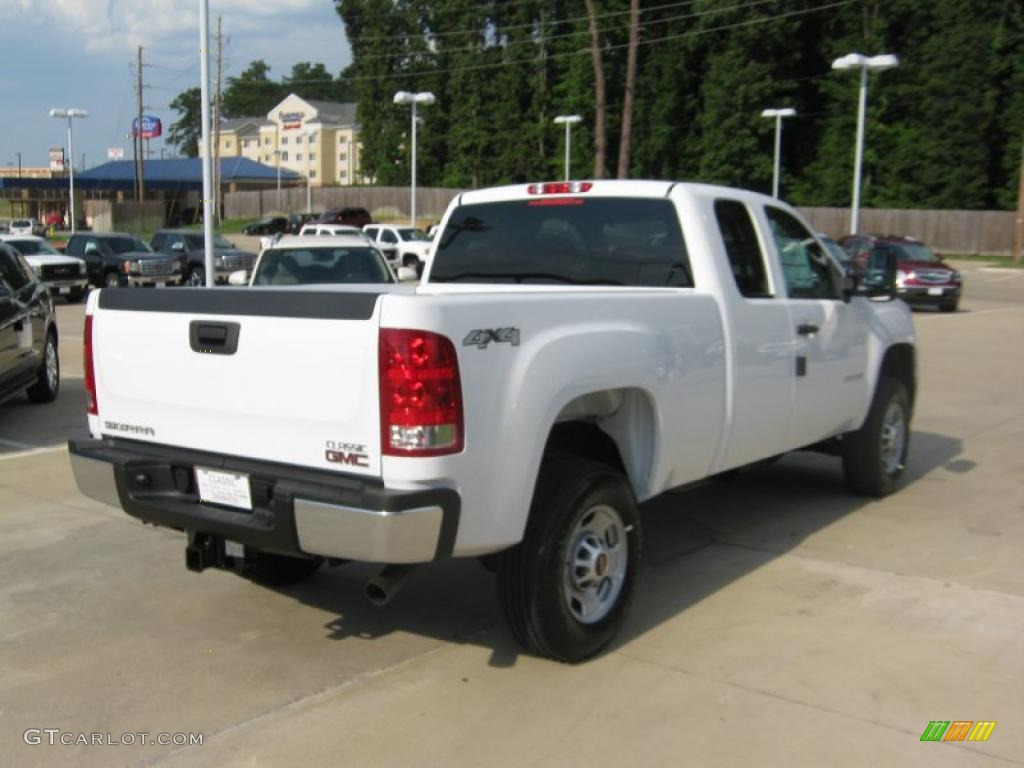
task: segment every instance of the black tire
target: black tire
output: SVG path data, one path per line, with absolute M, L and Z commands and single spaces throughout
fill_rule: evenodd
M 120 287 L 120 279 L 118 273 L 113 271 L 108 271 L 104 277 L 104 287 L 109 288 L 115 288 Z
M 248 561 L 242 571 L 242 575 L 257 583 L 273 586 L 281 586 L 299 582 L 311 576 L 321 565 L 323 561 L 320 557 L 306 558 L 301 558 L 262 552 L 257 552 L 252 559 Z
M 940 312 L 953 313 L 957 311 L 959 303 L 958 300 L 948 303 L 939 305 Z
M 404 254 L 402 258 L 402 266 L 420 269 L 421 267 L 421 263 L 417 256 L 413 254 Z
M 894 491 L 903 472 L 909 447 L 911 411 L 906 388 L 899 380 L 883 376 L 879 379 L 871 406 L 865 422 L 859 430 L 844 435 L 842 449 L 843 468 L 846 481 L 851 490 L 864 495 L 879 497 L 887 495 Z
M 65 300 L 69 304 L 75 304 L 81 302 L 85 294 L 85 291 L 72 291 L 64 296 Z
M 54 401 L 58 395 L 60 383 L 60 365 L 56 335 L 52 331 L 47 334 L 44 346 L 43 358 L 37 376 L 36 382 L 25 391 L 30 402 L 39 403 L 48 403 Z
M 190 287 L 205 287 L 205 272 L 204 268 L 196 266 L 191 268 L 188 273 L 185 282 L 186 285 Z
M 596 654 L 610 642 L 621 626 L 631 603 L 640 562 L 642 544 L 640 522 L 635 498 L 622 475 L 610 466 L 575 457 L 564 456 L 545 459 L 540 472 L 523 541 L 502 554 L 498 566 L 498 584 L 506 618 L 516 639 L 531 652 L 565 662 L 579 662 Z M 588 621 L 580 618 L 585 606 L 574 596 L 585 594 L 582 590 L 573 592 L 573 582 L 590 574 L 582 564 L 581 553 L 593 556 L 595 542 L 602 554 L 591 558 L 599 586 L 591 591 L 598 602 Z M 590 538 L 592 532 L 580 529 L 592 524 L 600 531 L 605 519 L 609 524 L 602 537 Z M 611 579 L 620 573 L 617 590 Z M 617 516 L 617 524 L 608 513 L 609 509 Z M 570 558 L 575 558 L 576 566 L 570 568 Z

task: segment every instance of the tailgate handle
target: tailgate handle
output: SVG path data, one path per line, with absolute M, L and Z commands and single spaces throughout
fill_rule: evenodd
M 189 332 L 190 345 L 192 350 L 199 353 L 232 355 L 237 349 L 240 326 L 238 322 L 216 322 L 195 320 L 190 323 Z

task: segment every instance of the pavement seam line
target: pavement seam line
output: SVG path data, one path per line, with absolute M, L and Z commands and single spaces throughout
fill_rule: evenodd
M 816 710 L 825 713 L 907 735 L 915 739 L 919 736 L 918 731 L 911 731 L 887 723 L 866 718 L 789 696 L 704 674 L 678 666 L 655 661 L 620 650 L 615 654 L 634 661 L 661 669 L 701 679 L 792 704 Z M 972 748 L 967 752 L 1014 765 L 1024 765 L 1024 762 Z M 953 746 L 966 749 L 965 745 L 956 742 Z

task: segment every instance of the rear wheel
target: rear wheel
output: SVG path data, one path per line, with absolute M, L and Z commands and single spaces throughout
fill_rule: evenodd
M 38 403 L 52 402 L 58 396 L 60 381 L 60 368 L 56 336 L 53 332 L 47 334 L 43 355 L 36 383 L 27 389 L 26 393 L 30 401 Z
M 954 300 L 954 301 L 947 303 L 939 305 L 939 309 L 943 312 L 952 313 L 957 311 L 959 302 L 958 300 Z
M 323 561 L 320 557 L 306 558 L 299 558 L 258 551 L 252 559 L 248 561 L 242 571 L 243 576 L 261 584 L 280 586 L 299 582 L 311 576 L 321 565 Z
M 843 437 L 843 467 L 847 484 L 856 492 L 871 496 L 884 496 L 894 491 L 904 470 L 910 439 L 910 413 L 909 398 L 905 386 L 896 379 L 882 376 L 879 380 L 868 416 L 860 429 Z
M 516 639 L 534 653 L 569 662 L 579 662 L 597 653 L 610 642 L 622 624 L 631 601 L 641 556 L 641 535 L 638 509 L 631 491 L 622 475 L 611 467 L 575 457 L 559 457 L 546 460 L 540 473 L 524 539 L 519 545 L 503 553 L 498 567 L 500 593 L 507 619 Z

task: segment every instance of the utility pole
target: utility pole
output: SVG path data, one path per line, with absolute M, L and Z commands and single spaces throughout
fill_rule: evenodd
M 141 203 L 144 199 L 144 174 L 142 126 L 143 114 L 143 82 L 142 45 L 137 48 L 137 128 L 135 138 L 135 152 L 137 160 L 137 200 Z
M 222 182 L 220 164 L 220 119 L 222 104 L 222 50 L 221 17 L 218 15 L 216 38 L 217 42 L 215 99 L 213 123 L 214 139 L 214 161 L 213 165 L 214 185 L 214 213 L 217 223 L 221 223 L 221 212 Z
M 1013 243 L 1013 250 L 1012 257 L 1014 262 L 1020 263 L 1024 257 L 1024 141 L 1022 141 L 1021 154 L 1021 161 L 1018 194 L 1018 201 L 1015 221 Z

